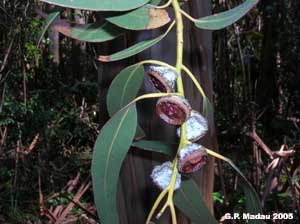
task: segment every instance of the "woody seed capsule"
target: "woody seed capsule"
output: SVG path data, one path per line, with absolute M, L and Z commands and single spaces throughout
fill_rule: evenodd
M 206 164 L 207 160 L 207 153 L 204 147 L 203 146 L 198 144 L 193 143 L 188 145 L 187 145 L 183 148 L 182 148 L 178 154 L 178 169 L 181 173 L 185 173 L 187 174 L 195 172 L 199 170 Z
M 162 164 L 161 165 L 155 166 L 152 172 L 151 177 L 153 181 L 158 188 L 162 190 L 166 188 L 170 183 L 172 175 L 172 163 L 170 162 L 166 162 Z M 181 182 L 181 175 L 178 173 L 177 175 L 175 184 L 174 189 L 175 190 L 179 189 Z
M 179 96 L 173 95 L 174 96 L 164 97 L 159 99 L 156 106 L 156 111 L 157 113 L 160 117 L 162 119 L 166 122 L 173 125 L 180 125 L 187 120 L 190 115 L 191 111 L 191 107 L 187 100 L 184 98 Z
M 208 123 L 206 119 L 198 112 L 192 109 L 190 117 L 187 119 L 186 124 L 186 138 L 191 142 L 196 142 L 206 134 L 208 130 Z M 179 129 L 178 127 L 177 132 L 178 137 L 180 137 L 181 131 L 180 127 Z
M 174 92 L 176 82 L 177 78 L 177 74 L 172 70 L 166 67 L 162 66 L 150 66 L 148 71 L 147 73 L 149 76 L 151 81 L 156 89 L 160 92 L 168 92 L 166 93 Z

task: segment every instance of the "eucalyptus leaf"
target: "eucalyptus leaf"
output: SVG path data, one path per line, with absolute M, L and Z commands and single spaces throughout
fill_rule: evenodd
M 111 40 L 116 38 L 121 35 L 125 33 L 125 30 L 122 29 L 108 22 L 101 23 L 99 22 L 92 23 L 84 25 L 75 25 L 70 23 L 65 20 L 60 19 L 56 19 L 53 23 L 53 27 L 54 29 L 68 37 L 70 37 L 81 41 L 90 42 L 103 42 Z
M 154 29 L 163 26 L 169 22 L 170 20 L 169 16 L 166 10 L 164 9 L 156 9 L 148 5 L 146 5 L 134 10 L 120 14 L 114 14 L 110 16 L 106 16 L 106 20 L 120 27 L 131 30 L 139 30 Z
M 61 6 L 62 7 L 78 9 L 96 11 L 125 11 L 134 9 L 140 7 L 150 1 L 148 0 L 40 0 L 43 2 L 49 3 L 55 5 Z
M 196 27 L 203 29 L 212 30 L 216 30 L 224 28 L 234 23 L 250 11 L 259 1 L 260 0 L 246 0 L 245 2 L 234 8 L 227 11 L 216 14 L 198 19 L 195 22 Z
M 105 62 L 115 61 L 127 58 L 137 54 L 151 47 L 159 42 L 168 34 L 172 27 L 173 27 L 174 23 L 172 23 L 172 24 L 167 30 L 165 33 L 153 39 L 142 41 L 128 48 L 121 51 L 108 56 L 99 56 L 98 60 Z
M 133 100 L 134 100 L 137 95 L 143 81 L 144 77 L 144 67 L 141 65 L 133 65 L 122 70 L 114 79 L 109 88 L 106 101 L 107 105 L 108 114 L 111 116 L 121 109 Z M 138 124 L 135 135 L 135 139 L 140 139 L 146 136 L 142 128 Z
M 213 114 L 213 107 L 211 103 L 210 102 L 209 98 L 205 96 L 203 99 L 203 112 L 204 116 L 206 119 L 207 120 L 211 120 L 211 118 Z
M 245 205 L 246 203 L 246 212 L 254 215 L 259 213 L 262 214 L 262 210 L 260 206 L 260 202 L 257 195 L 249 185 L 249 184 L 243 181 L 241 184 L 246 198 Z M 253 219 L 255 220 L 248 220 L 248 223 L 251 224 L 263 224 L 265 223 L 261 220 L 257 220 Z
M 41 41 L 49 27 L 53 22 L 60 14 L 60 12 L 52 12 L 54 13 L 50 13 L 47 17 L 44 23 L 43 29 L 42 30 L 39 36 L 40 36 L 38 40 L 37 46 L 39 46 L 41 42 Z
M 156 6 L 160 4 L 161 0 L 152 0 L 148 3 L 151 5 L 152 5 Z
M 241 178 L 241 182 L 244 193 L 246 197 L 246 211 L 251 214 L 258 214 L 258 213 L 262 214 L 262 210 L 260 205 L 260 201 L 258 196 L 255 190 L 252 185 L 238 167 L 229 159 L 223 156 L 219 155 L 216 156 L 216 157 L 226 162 L 238 173 Z M 254 224 L 262 224 L 265 223 L 261 220 L 249 220 L 249 223 Z M 210 153 L 208 154 L 214 154 L 214 152 Z M 212 151 L 208 149 L 206 149 L 209 151 Z
M 136 133 L 134 138 L 135 140 L 139 140 L 145 137 L 146 135 L 143 129 L 138 125 L 137 126 Z
M 187 179 L 187 180 L 182 181 L 181 187 L 175 193 L 174 198 L 174 202 L 177 208 L 179 209 L 190 219 L 192 223 L 199 224 L 207 223 L 208 224 L 218 224 L 218 223 L 209 210 L 203 200 L 199 188 L 195 182 L 191 179 Z
M 164 154 L 170 158 L 174 158 L 174 157 L 176 154 L 177 149 L 178 145 L 166 143 L 165 142 L 157 141 L 140 140 L 132 143 L 132 146 L 145 150 L 149 151 L 156 152 Z
M 111 116 L 132 101 L 137 95 L 142 83 L 143 83 L 144 75 L 144 67 L 141 65 L 134 65 L 126 68 L 121 71 L 114 79 L 109 88 L 106 101 L 107 103 L 107 109 L 110 116 Z
M 105 125 L 102 129 L 98 137 L 94 147 L 91 171 L 92 175 L 94 198 L 98 213 L 102 223 L 107 224 L 118 223 L 118 215 L 116 203 L 117 184 L 122 163 L 130 147 L 136 131 L 137 119 L 137 114 L 135 105 L 133 106 L 124 108 L 113 116 Z
M 228 161 L 227 161 L 232 168 L 237 172 L 242 179 L 242 184 L 244 191 L 245 194 L 246 192 L 246 197 L 249 198 L 248 209 L 249 208 L 253 209 L 252 213 L 254 210 L 256 214 L 260 212 L 261 212 L 261 206 L 260 208 L 259 198 L 255 190 L 252 185 L 247 179 L 245 176 L 235 164 L 230 160 Z M 250 208 L 249 206 L 250 204 L 251 206 Z M 247 204 L 247 199 L 246 202 Z

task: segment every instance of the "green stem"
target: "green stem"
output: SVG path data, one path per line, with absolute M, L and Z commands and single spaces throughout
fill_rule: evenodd
M 141 64 L 155 64 L 167 67 L 175 71 L 178 76 L 176 84 L 177 84 L 177 94 L 184 97 L 184 91 L 183 82 L 181 74 L 183 67 L 182 60 L 183 62 L 183 21 L 181 13 L 180 5 L 178 0 L 172 0 L 172 5 L 175 13 L 177 30 L 177 51 L 176 68 L 163 62 L 153 60 L 149 60 L 138 63 Z M 171 212 L 172 224 L 177 224 L 175 208 L 174 209 L 173 197 L 176 181 L 178 173 L 177 164 L 178 160 L 176 155 L 173 161 L 173 170 L 170 182 L 169 184 L 158 197 L 155 202 L 147 219 L 146 223 L 149 223 L 158 205 L 166 194 L 168 194 L 166 201 L 159 213 L 158 212 L 157 218 L 159 218 L 164 212 L 167 207 L 169 207 Z M 178 153 L 188 142 L 186 138 L 186 123 L 184 122 L 181 127 L 181 134 L 180 141 L 177 152 Z
M 145 99 L 156 98 L 165 97 L 173 95 L 176 95 L 176 93 L 152 93 L 148 94 L 145 94 L 140 96 L 136 98 L 127 105 L 128 106 L 129 106 L 141 100 Z
M 168 2 L 163 5 L 159 6 L 152 6 L 157 9 L 162 9 L 166 8 L 171 5 L 172 1 L 173 0 L 169 0 Z
M 182 10 L 180 11 L 182 15 L 183 15 L 190 20 L 190 21 L 195 22 L 198 20 L 192 17 L 187 13 L 184 11 Z
M 195 77 L 189 69 L 184 65 L 183 64 L 182 68 L 184 71 L 190 78 L 191 79 L 198 90 L 199 92 L 202 96 L 204 98 L 206 97 L 205 93 L 203 89 Z
M 145 60 L 137 63 L 138 65 L 149 64 L 154 64 L 166 67 L 176 72 L 176 68 L 175 67 L 168 64 L 164 62 L 155 60 Z
M 168 193 L 169 189 L 167 188 L 165 188 L 160 194 L 157 198 L 153 205 L 151 210 L 147 218 L 146 223 L 147 224 L 149 224 L 154 213 L 159 204 L 166 194 Z
M 183 20 L 182 18 L 180 6 L 178 0 L 172 0 L 172 5 L 175 12 L 176 23 L 177 29 L 177 54 L 176 67 L 176 71 L 178 75 L 177 84 L 177 89 L 180 94 L 181 92 L 183 97 L 184 95 L 184 91 L 182 78 L 181 74 L 183 55 Z

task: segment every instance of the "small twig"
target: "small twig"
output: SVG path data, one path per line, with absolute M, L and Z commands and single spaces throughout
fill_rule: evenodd
M 2 64 L 0 69 L 0 73 L 4 70 L 7 64 L 8 58 L 11 52 L 11 51 L 14 41 L 16 34 L 16 33 L 15 31 L 12 37 L 9 45 L 6 51 Z
M 25 155 L 27 155 L 32 152 L 33 148 L 34 149 L 39 138 L 39 133 L 36 134 L 36 135 L 29 146 L 24 152 Z
M 23 99 L 25 107 L 26 109 L 27 101 L 27 93 L 26 78 L 26 70 L 24 65 L 22 61 L 22 67 L 23 67 L 22 71 L 23 77 Z
M 265 204 L 265 202 L 271 190 L 274 177 L 276 176 L 276 169 L 273 168 L 271 171 L 271 172 L 268 178 L 266 186 L 264 192 L 262 196 L 261 203 L 261 207 L 263 208 Z
M 250 137 L 254 140 L 255 140 L 258 145 L 268 154 L 271 159 L 274 159 L 274 156 L 272 151 L 263 141 L 257 134 L 255 131 L 251 132 L 246 134 Z
M 0 112 L 1 114 L 2 110 L 5 100 L 5 95 L 6 87 L 6 83 L 4 83 L 1 97 L 0 108 Z
M 82 184 L 78 191 L 77 192 L 72 200 L 72 201 L 63 211 L 59 218 L 57 219 L 55 223 L 57 224 L 61 223 L 61 222 L 72 209 L 74 206 L 75 205 L 74 202 L 78 202 L 85 192 L 89 189 L 91 185 L 91 181 L 87 181 L 89 182 Z
M 77 202 L 72 199 L 70 199 L 71 203 L 72 201 L 73 203 L 87 214 L 94 220 L 98 222 L 99 222 L 99 221 L 98 217 L 89 211 L 78 201 Z
M 7 133 L 7 127 L 4 127 L 4 130 L 1 129 L 1 135 L 0 150 L 0 158 L 2 154 L 2 148 L 6 141 Z
M 187 13 L 183 10 L 180 10 L 181 14 L 183 15 L 188 19 L 193 22 L 196 22 L 198 20 L 194 18 Z
M 40 215 L 43 216 L 47 213 L 46 212 L 44 204 L 44 199 L 41 187 L 41 177 L 40 168 L 38 171 L 38 179 L 39 195 L 39 203 L 40 211 Z
M 298 200 L 296 194 L 295 188 L 293 182 L 292 183 L 292 178 L 287 168 L 286 164 L 284 160 L 282 160 L 283 165 L 283 169 L 285 172 L 287 176 L 287 180 L 291 188 L 291 192 L 293 197 L 292 196 L 293 204 L 293 209 L 296 209 L 296 206 L 298 211 L 299 209 L 299 204 L 295 201 Z

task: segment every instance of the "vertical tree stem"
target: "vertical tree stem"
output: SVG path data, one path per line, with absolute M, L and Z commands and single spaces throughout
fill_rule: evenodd
M 184 91 L 182 78 L 181 74 L 183 55 L 183 21 L 180 6 L 178 0 L 172 0 L 172 5 L 175 12 L 176 23 L 177 29 L 177 54 L 176 67 L 176 71 L 178 75 L 177 84 L 178 92 L 184 96 Z

